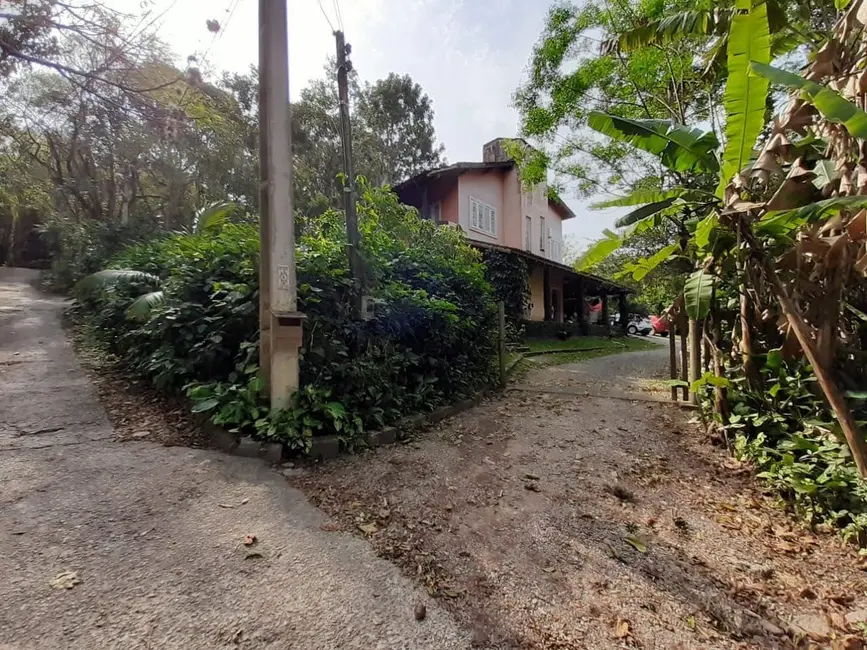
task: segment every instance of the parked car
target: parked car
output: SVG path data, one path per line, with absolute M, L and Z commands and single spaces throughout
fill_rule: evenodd
M 670 323 L 667 317 L 662 317 L 654 315 L 650 315 L 650 320 L 653 329 L 653 333 L 662 336 L 669 336 Z
M 626 334 L 647 336 L 653 332 L 653 325 L 649 319 L 645 317 L 633 317 L 627 325 Z
M 627 334 L 634 335 L 640 334 L 647 337 L 653 330 L 653 326 L 647 318 L 633 313 L 629 318 L 626 328 Z M 620 321 L 619 314 L 610 315 L 610 323 L 612 327 L 618 327 Z

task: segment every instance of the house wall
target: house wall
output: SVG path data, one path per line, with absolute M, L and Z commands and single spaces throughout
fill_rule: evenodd
M 544 281 L 543 268 L 537 265 L 533 265 L 530 272 L 529 280 L 531 296 L 531 307 L 529 315 L 529 320 L 534 321 L 544 321 L 544 297 L 543 293 Z
M 498 170 L 481 172 L 466 172 L 459 177 L 458 190 L 458 205 L 459 223 L 469 239 L 486 243 L 504 245 L 506 225 L 504 221 L 503 196 L 503 173 Z M 498 215 L 497 237 L 470 229 L 470 196 L 488 204 L 496 210 Z
M 545 315 L 544 274 L 544 268 L 538 264 L 533 264 L 530 273 L 530 277 L 531 307 L 528 319 L 532 321 L 544 321 Z M 558 292 L 560 297 L 558 311 L 554 316 L 555 321 L 562 322 L 564 318 L 564 271 L 557 269 L 549 269 L 549 290 Z
M 523 249 L 523 227 L 524 216 L 521 206 L 521 183 L 517 167 L 512 167 L 503 174 L 503 228 L 503 244 L 512 248 Z
M 547 186 L 544 182 L 531 187 L 521 186 L 521 208 L 522 212 L 521 229 L 521 237 L 516 247 L 526 250 L 534 254 L 556 262 L 562 262 L 562 216 L 553 208 L 549 204 L 547 197 Z M 526 217 L 530 217 L 530 245 L 528 249 L 526 235 L 528 223 Z M 545 232 L 542 231 L 543 216 Z M 540 246 L 544 238 L 544 249 Z
M 441 204 L 441 220 L 457 224 L 459 219 L 458 214 L 459 210 L 458 203 L 458 182 L 454 179 L 438 179 L 429 183 L 427 187 L 427 197 L 428 205 L 431 206 L 438 202 Z

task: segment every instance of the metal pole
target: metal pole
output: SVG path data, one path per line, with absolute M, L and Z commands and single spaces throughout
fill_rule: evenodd
M 260 326 L 259 357 L 260 373 L 263 383 L 263 394 L 270 397 L 271 348 L 270 277 L 270 231 L 268 191 L 268 150 L 267 117 L 268 110 L 266 97 L 267 89 L 268 39 L 264 29 L 268 0 L 259 0 L 259 86 L 258 93 L 259 129 L 259 216 L 260 238 L 259 289 L 259 320 Z
M 353 165 L 348 83 L 348 75 L 352 64 L 346 59 L 349 49 L 345 42 L 343 31 L 335 31 L 337 66 L 337 74 L 344 174 L 346 178 L 343 190 L 347 234 L 349 271 L 354 288 L 352 306 L 354 317 L 360 318 L 361 306 L 362 267 L 360 257 L 360 239 L 357 219 L 355 197 L 355 175 Z
M 287 10 L 286 0 L 267 0 L 260 4 L 260 38 L 267 40 L 264 45 L 267 62 L 263 71 L 265 76 L 260 78 L 260 87 L 265 87 L 263 107 L 266 113 L 260 116 L 260 128 L 267 145 L 264 155 L 266 162 L 263 179 L 267 189 L 267 218 L 269 246 L 268 271 L 270 286 L 270 337 L 271 351 L 270 386 L 271 408 L 286 408 L 299 383 L 298 349 L 301 343 L 302 315 L 297 312 L 294 229 L 292 206 L 292 174 L 288 63 Z

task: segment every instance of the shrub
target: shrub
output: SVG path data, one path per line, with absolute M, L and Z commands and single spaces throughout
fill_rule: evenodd
M 102 332 L 114 351 L 134 370 L 168 391 L 186 390 L 198 411 L 211 413 L 216 423 L 306 449 L 312 436 L 336 432 L 350 448 L 363 431 L 383 426 L 406 414 L 429 410 L 471 394 L 493 378 L 496 352 L 496 310 L 478 253 L 468 245 L 462 234 L 420 219 L 386 190 L 365 190 L 358 208 L 367 291 L 378 301 L 377 317 L 366 322 L 352 319 L 349 308 L 352 286 L 348 275 L 342 214 L 331 210 L 318 217 L 314 228 L 298 242 L 296 257 L 299 309 L 307 314 L 301 354 L 300 377 L 302 388 L 286 411 L 268 414 L 258 402 L 258 230 L 252 225 L 226 223 L 206 233 L 178 234 L 129 247 L 110 261 L 113 268 L 133 269 L 152 275 L 124 275 L 125 281 L 91 287 L 84 282 L 75 293 L 79 311 Z M 138 319 L 129 311 L 138 296 L 148 291 L 148 303 Z M 153 293 L 154 284 L 150 276 L 159 278 L 161 292 Z
M 743 379 L 735 379 L 730 394 L 733 406 L 727 431 L 734 434 L 734 453 L 741 459 L 751 461 L 759 471 L 758 476 L 766 481 L 799 517 L 803 518 L 812 526 L 823 525 L 841 529 L 845 538 L 864 544 L 867 531 L 867 483 L 859 476 L 841 430 L 824 402 L 817 394 L 813 371 L 808 365 L 788 366 L 772 354 L 762 370 L 767 388 L 766 392 L 750 391 Z

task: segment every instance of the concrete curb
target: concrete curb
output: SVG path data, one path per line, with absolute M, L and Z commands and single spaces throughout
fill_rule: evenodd
M 366 434 L 366 442 L 371 447 L 393 444 L 407 437 L 409 433 L 421 430 L 435 423 L 463 412 L 477 405 L 482 399 L 494 390 L 491 386 L 479 392 L 476 396 L 438 409 L 430 413 L 407 416 L 395 424 Z M 200 426 L 213 446 L 227 454 L 244 457 L 257 458 L 270 463 L 280 463 L 283 458 L 283 444 L 278 442 L 269 443 L 256 441 L 249 436 L 242 437 L 214 424 L 205 417 Z M 313 437 L 309 457 L 313 460 L 324 460 L 336 458 L 341 454 L 339 435 Z
M 213 424 L 207 417 L 202 423 L 202 429 L 213 446 L 225 453 L 241 457 L 258 458 L 270 463 L 280 463 L 283 455 L 283 444 L 276 442 L 270 443 L 257 441 L 248 436 L 241 437 Z
M 493 387 L 487 387 L 471 398 L 442 407 L 429 413 L 417 414 L 405 417 L 394 425 L 366 433 L 366 442 L 371 447 L 393 444 L 407 437 L 409 433 L 422 430 L 438 422 L 459 414 L 475 406 L 485 397 L 493 392 Z M 339 436 L 321 436 L 313 439 L 309 457 L 314 460 L 326 460 L 335 458 L 340 455 Z

